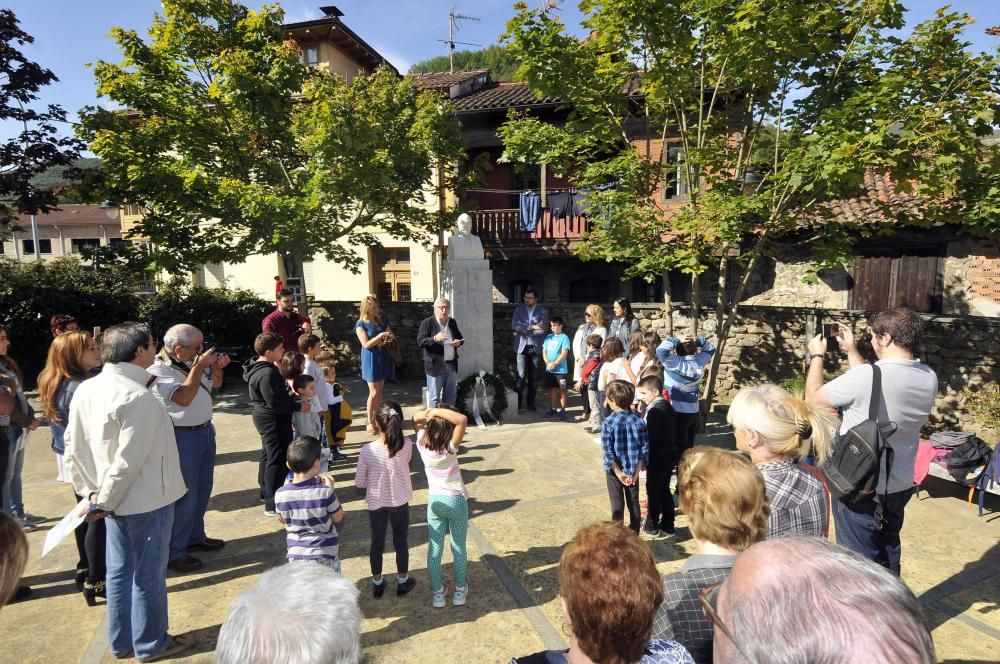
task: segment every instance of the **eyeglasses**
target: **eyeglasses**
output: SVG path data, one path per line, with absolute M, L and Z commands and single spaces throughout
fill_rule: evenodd
M 723 582 L 720 582 L 701 589 L 698 594 L 704 616 L 727 637 L 739 653 L 748 661 L 752 661 L 750 658 L 737 642 L 731 631 L 722 621 L 715 609 L 719 590 Z
M 584 315 L 586 317 L 592 317 L 592 314 L 588 313 L 590 312 L 585 312 Z

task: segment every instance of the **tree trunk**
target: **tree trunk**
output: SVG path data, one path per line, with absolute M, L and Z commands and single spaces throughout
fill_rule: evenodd
M 289 289 L 289 279 L 298 279 L 301 286 L 301 291 L 304 303 L 308 287 L 305 282 L 304 273 L 304 261 L 300 254 L 293 252 L 281 252 L 280 255 L 285 274 L 284 277 L 285 287 Z
M 692 337 L 697 337 L 699 333 L 700 303 L 701 302 L 700 281 L 700 274 L 693 274 L 691 278 L 692 290 L 691 316 L 692 316 L 690 325 Z
M 669 271 L 663 272 L 663 288 L 664 314 L 666 321 L 666 329 L 668 337 L 674 337 L 674 332 L 673 310 L 672 299 L 672 295 L 670 282 Z

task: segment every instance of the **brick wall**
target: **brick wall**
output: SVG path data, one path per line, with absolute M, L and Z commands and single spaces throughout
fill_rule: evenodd
M 717 401 L 727 404 L 741 387 L 762 382 L 776 382 L 803 376 L 806 332 L 817 314 L 825 323 L 838 322 L 852 325 L 859 340 L 859 350 L 871 360 L 873 355 L 868 342 L 868 314 L 864 312 L 830 309 L 821 310 L 787 307 L 745 306 L 732 331 L 722 358 L 717 386 Z M 949 316 L 923 315 L 926 327 L 922 357 L 939 375 L 939 395 L 930 419 L 933 427 L 975 429 L 965 408 L 962 393 L 966 387 L 1000 382 L 1000 319 L 974 316 Z M 352 330 L 358 316 L 358 304 L 344 302 L 323 302 L 310 309 L 314 324 L 338 355 L 338 370 L 347 375 L 359 375 L 359 344 Z M 404 361 L 399 375 L 409 378 L 423 378 L 421 352 L 415 342 L 419 322 L 431 314 L 431 303 L 386 303 L 384 313 L 399 338 Z M 515 304 L 494 304 L 494 354 L 496 371 L 510 383 L 514 374 L 513 334 L 511 324 Z M 666 336 L 667 321 L 659 304 L 633 304 L 642 329 Z M 555 305 L 549 307 L 550 315 L 561 315 L 567 322 L 567 332 L 571 337 L 583 320 L 583 305 Z M 690 325 L 690 310 L 681 307 L 674 314 L 675 335 L 685 335 Z M 826 371 L 830 378 L 847 369 L 846 357 L 841 353 L 827 362 Z M 708 312 L 703 312 L 701 332 L 710 336 L 714 332 L 715 322 Z

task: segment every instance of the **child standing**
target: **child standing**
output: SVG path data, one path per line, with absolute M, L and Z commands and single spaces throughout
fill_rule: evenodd
M 323 426 L 320 407 L 316 396 L 317 390 L 317 384 L 311 375 L 304 373 L 292 378 L 292 387 L 293 393 L 299 403 L 310 403 L 310 409 L 306 412 L 301 411 L 293 412 L 292 422 L 295 435 L 299 437 L 308 436 L 320 439 Z
M 325 565 L 340 573 L 339 540 L 336 525 L 342 523 L 345 515 L 335 493 L 333 479 L 328 476 L 319 477 L 321 458 L 321 444 L 317 438 L 310 436 L 299 436 L 288 447 L 287 464 L 293 474 L 292 481 L 279 488 L 275 496 L 276 510 L 286 530 L 287 557 L 289 562 L 312 561 Z
M 607 386 L 615 380 L 623 380 L 630 382 L 626 368 L 628 364 L 625 358 L 624 346 L 620 340 L 614 337 L 606 339 L 600 350 L 601 367 L 598 382 L 599 401 L 602 417 L 607 418 L 611 411 L 607 403 L 606 396 Z
M 311 376 L 316 384 L 316 400 L 319 407 L 319 414 L 323 423 L 321 443 L 326 440 L 326 423 L 329 416 L 328 411 L 327 391 L 325 387 L 323 372 L 318 362 L 318 357 L 322 349 L 319 337 L 313 334 L 304 334 L 299 337 L 298 342 L 299 351 L 304 357 L 303 372 Z
M 442 583 L 441 564 L 446 533 L 450 533 L 455 573 L 455 586 L 452 598 L 454 606 L 464 606 L 468 594 L 466 537 L 468 521 L 468 493 L 462 480 L 457 454 L 467 426 L 467 417 L 450 406 L 439 406 L 415 414 L 413 420 L 417 435 L 417 448 L 424 463 L 429 495 L 427 509 L 429 540 L 427 560 L 434 608 L 443 608 L 446 603 L 446 584 Z
M 355 483 L 357 487 L 366 489 L 366 498 L 371 534 L 370 563 L 373 580 L 373 596 L 378 599 L 383 595 L 386 585 L 382 575 L 383 554 L 387 524 L 391 524 L 397 571 L 397 595 L 403 596 L 415 587 L 415 579 L 408 576 L 408 552 L 407 533 L 409 522 L 409 501 L 412 495 L 409 465 L 412 457 L 413 441 L 402 433 L 402 410 L 398 403 L 384 399 L 375 412 L 374 424 L 380 439 L 367 443 L 359 454 Z
M 348 430 L 352 421 L 352 410 L 346 399 L 347 389 L 337 382 L 335 359 L 333 353 L 323 352 L 316 358 L 321 369 L 328 410 L 328 416 L 326 420 L 326 431 L 331 451 L 331 461 L 341 461 L 349 458 L 340 451 L 345 442 Z
M 630 409 L 636 392 L 631 384 L 622 380 L 614 380 L 607 386 L 606 393 L 607 401 L 612 411 L 602 424 L 601 441 L 606 479 L 612 513 L 611 520 L 621 522 L 624 518 L 624 510 L 627 506 L 629 514 L 629 528 L 638 533 L 640 525 L 639 490 L 639 475 L 641 470 L 648 465 L 649 453 L 649 442 L 646 427 L 639 415 Z M 606 344 L 615 340 L 609 339 Z
M 587 355 L 581 370 L 581 379 L 576 388 L 582 393 L 589 403 L 589 417 L 586 429 L 589 433 L 598 433 L 602 419 L 598 396 L 598 382 L 601 364 L 600 355 L 600 349 L 603 343 L 603 338 L 596 334 L 591 334 L 586 341 Z
M 673 409 L 662 395 L 663 381 L 656 375 L 650 375 L 641 379 L 637 391 L 640 399 L 645 405 L 643 419 L 646 426 L 649 443 L 649 462 L 646 472 L 647 506 L 647 516 L 642 532 L 654 537 L 663 534 L 669 537 L 674 536 L 674 502 L 670 487 L 670 478 L 680 459 L 681 451 L 676 441 Z
M 544 338 L 542 346 L 542 354 L 546 369 L 545 382 L 550 391 L 550 407 L 543 417 L 547 418 L 557 414 L 557 405 L 559 419 L 566 420 L 566 413 L 568 365 L 567 359 L 570 347 L 570 341 L 567 335 L 563 333 L 564 321 L 560 316 L 553 316 L 550 320 L 551 332 Z

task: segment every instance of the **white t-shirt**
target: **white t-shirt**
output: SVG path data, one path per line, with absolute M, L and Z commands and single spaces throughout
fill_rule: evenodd
M 211 394 L 212 387 L 209 375 L 203 374 L 201 378 L 201 386 L 188 406 L 182 406 L 171 400 L 172 396 L 187 378 L 187 374 L 180 369 L 159 359 L 146 370 L 149 374 L 156 377 L 156 381 L 150 389 L 165 407 L 172 421 L 175 426 L 199 426 L 211 421 L 213 413 L 213 402 Z
M 607 385 L 610 381 L 609 374 L 615 374 L 615 380 L 622 380 L 631 383 L 628 373 L 625 369 L 625 363 L 626 361 L 624 357 L 619 357 L 611 362 L 602 364 L 598 380 L 598 391 L 606 391 Z
M 920 429 L 926 421 L 933 406 L 939 381 L 933 370 L 918 360 L 884 359 L 877 362 L 882 374 L 882 402 L 878 420 L 896 422 L 897 429 L 887 440 L 894 452 L 887 492 L 892 493 L 908 490 L 914 484 L 914 465 L 919 442 Z M 853 368 L 825 385 L 823 390 L 831 405 L 844 408 L 840 429 L 841 434 L 868 418 L 872 381 L 872 365 L 866 364 Z M 878 492 L 886 491 L 884 477 L 879 478 Z
M 322 387 L 325 383 L 321 367 L 312 359 L 306 357 L 303 368 L 303 372 L 313 377 L 316 384 L 316 394 L 315 398 L 318 402 L 321 411 L 325 411 L 330 404 L 328 398 L 328 391 Z

